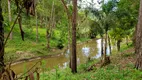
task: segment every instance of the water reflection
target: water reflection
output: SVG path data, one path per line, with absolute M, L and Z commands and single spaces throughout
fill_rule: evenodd
M 68 66 L 69 62 L 65 62 L 64 64 L 63 62 L 63 68 L 66 68 Z
M 97 56 L 92 57 L 95 58 L 100 58 L 102 54 L 101 53 L 101 39 L 98 39 L 97 41 L 96 39 L 98 51 L 96 55 Z M 106 51 L 107 55 L 110 55 L 110 51 L 109 46 L 107 46 L 107 50 Z M 105 43 L 104 41 L 103 45 L 104 47 Z
M 87 57 L 88 57 L 90 52 L 90 48 L 88 47 L 83 47 L 82 49 L 82 53 Z
M 101 57 L 101 39 L 98 39 L 97 41 L 96 39 L 97 45 L 98 50 L 96 56 L 92 57 L 94 58 L 98 58 Z

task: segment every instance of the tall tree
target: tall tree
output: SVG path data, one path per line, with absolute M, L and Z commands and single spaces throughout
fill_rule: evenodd
M 9 22 L 10 24 L 12 19 L 11 18 L 11 6 L 10 8 L 11 4 L 11 0 L 8 0 L 8 10 L 9 18 Z M 10 36 L 11 41 L 13 37 L 13 33 L 11 31 Z
M 71 49 L 71 20 L 72 22 L 71 18 L 72 20 L 71 15 L 69 12 L 69 10 L 64 0 L 61 0 L 61 1 L 64 6 L 68 19 L 68 50 L 71 51 L 70 47 Z M 71 53 L 70 55 L 70 69 L 71 67 Z
M 104 17 L 104 31 L 105 31 L 105 49 L 104 49 L 104 60 L 106 58 L 106 54 L 107 54 L 107 46 L 109 41 L 108 41 L 108 32 L 111 29 L 112 26 L 115 22 L 114 22 L 115 17 L 114 17 L 114 11 L 113 10 L 116 5 L 116 1 L 115 0 L 110 0 L 110 1 L 108 1 L 107 3 L 104 3 L 104 1 L 103 0 L 102 11 L 103 11 L 104 15 L 103 17 Z M 111 50 L 110 50 L 111 51 Z M 111 52 L 110 53 L 111 53 Z
M 135 65 L 136 69 L 142 70 L 142 0 L 140 0 L 140 4 L 139 13 L 139 17 L 137 27 L 136 31 L 137 29 L 136 34 L 136 44 L 134 45 L 136 45 L 135 49 L 137 50 L 135 50 L 138 55 L 137 57 L 136 64 Z
M 120 0 L 118 4 L 117 3 L 117 8 L 115 12 L 116 18 L 117 18 L 116 21 L 115 26 L 117 27 L 114 27 L 111 31 L 114 31 L 112 32 L 111 32 L 111 36 L 113 40 L 114 38 L 117 42 L 117 47 L 118 51 L 119 51 L 121 47 L 121 43 L 124 37 L 125 38 L 126 38 L 127 41 L 129 36 L 129 38 L 131 38 L 133 34 L 134 26 L 136 26 L 137 22 L 138 13 L 139 9 L 138 11 L 139 7 L 139 0 L 133 1 L 135 0 Z M 133 40 L 135 39 L 134 37 Z
M 36 42 L 38 42 L 38 17 L 37 12 L 35 12 L 36 20 Z
M 54 0 L 52 3 L 52 7 L 51 14 L 49 22 L 49 28 L 47 28 L 47 48 L 50 48 L 50 41 L 53 25 L 54 27 L 54 14 L 55 10 L 54 5 L 55 7 Z
M 71 64 L 71 68 L 73 73 L 76 73 L 77 71 L 77 66 L 76 53 L 76 33 L 77 19 L 77 0 L 73 0 L 73 9 L 72 22 L 72 57 L 71 61 L 72 59 Z
M 1 3 L 3 1 L 0 0 L 0 73 L 2 73 L 4 68 L 4 57 L 3 59 L 4 55 L 4 33 L 3 20 L 2 10 Z

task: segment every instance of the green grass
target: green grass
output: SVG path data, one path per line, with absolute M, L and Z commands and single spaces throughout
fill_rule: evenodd
M 20 27 L 16 24 L 13 30 L 13 38 L 12 40 L 8 40 L 8 41 L 5 47 L 5 61 L 7 62 L 12 60 L 10 59 L 15 60 L 19 57 L 16 53 L 17 51 L 28 52 L 36 56 L 42 56 L 50 54 L 56 54 L 51 52 L 50 53 L 49 49 L 46 48 L 47 44 L 46 33 L 46 29 L 44 28 L 39 28 L 38 31 L 39 32 L 38 36 L 39 38 L 37 43 L 36 40 L 36 27 L 34 26 L 31 27 L 33 28 L 27 28 L 24 24 L 23 27 L 23 31 L 25 32 L 24 39 L 26 40 L 22 41 L 22 40 L 19 28 Z M 50 40 L 50 47 L 53 48 L 57 48 L 57 46 L 60 42 L 59 43 L 60 38 L 63 40 L 63 42 L 62 40 L 64 46 L 65 46 L 66 48 L 68 39 L 65 38 L 63 39 L 60 37 L 61 35 L 58 30 L 55 30 L 55 31 Z M 81 38 L 77 40 L 79 41 L 77 42 L 84 42 L 90 39 L 86 38 Z M 9 31 L 9 29 L 10 28 L 6 27 L 5 32 L 5 38 L 6 38 Z
M 133 43 L 131 42 L 127 43 L 129 44 L 127 46 L 126 43 L 123 42 L 120 49 L 120 52 L 124 52 L 123 51 L 128 49 L 132 47 L 133 47 Z
M 74 74 L 72 74 L 70 69 L 68 68 L 61 70 L 63 69 L 55 68 L 54 72 L 52 69 L 52 71 L 48 70 L 50 71 L 44 71 L 47 73 L 42 74 L 41 72 L 40 76 L 41 74 L 41 80 L 44 78 L 44 80 L 142 80 L 142 72 L 140 70 L 136 70 L 133 63 L 129 63 L 129 60 L 128 62 L 124 60 L 130 59 L 128 58 L 133 57 L 137 56 L 132 53 L 128 52 L 127 51 L 123 57 L 119 55 L 122 55 L 118 53 L 117 54 L 113 54 L 111 55 L 112 59 L 111 59 L 112 61 L 113 62 L 108 65 L 104 67 L 100 68 L 95 68 L 91 71 L 90 72 L 86 71 L 88 68 L 90 66 L 94 64 L 100 60 L 98 59 L 92 60 L 86 63 L 87 64 L 82 64 L 78 66 L 78 73 Z M 122 52 L 124 52 L 129 49 L 131 49 L 132 45 L 131 47 L 127 46 L 127 48 L 125 47 Z M 122 61 L 124 61 L 127 63 L 122 63 Z M 127 55 L 129 56 L 125 56 L 126 55 Z
M 25 33 L 25 37 L 24 35 L 25 40 L 23 42 L 22 40 L 20 32 L 18 25 L 16 25 L 13 31 L 13 38 L 12 40 L 8 40 L 8 41 L 5 47 L 5 61 L 8 62 L 6 61 L 11 61 L 12 58 L 14 60 L 19 57 L 17 56 L 16 52 L 18 51 L 27 52 L 29 52 L 37 56 L 46 55 L 50 54 L 47 48 L 46 47 L 47 42 L 45 41 L 47 41 L 46 38 L 46 29 L 40 28 L 39 29 L 39 40 L 40 41 L 36 42 L 36 32 L 35 28 L 33 29 L 27 29 L 27 28 L 23 26 L 23 29 Z M 55 47 L 57 43 L 55 41 L 51 43 L 51 47 Z M 5 35 L 9 34 L 8 33 L 8 32 L 6 29 Z M 53 43 L 55 44 L 52 44 Z
M 130 67 L 133 65 L 127 67 L 127 69 L 120 69 L 119 66 L 116 66 L 112 64 L 109 65 L 103 68 L 95 69 L 94 70 L 90 72 L 82 71 L 82 68 L 84 71 L 84 67 L 78 69 L 78 73 L 74 74 L 72 74 L 70 69 L 68 68 L 67 68 L 63 70 L 58 69 L 58 68 L 54 71 L 48 71 L 47 73 L 41 74 L 41 80 L 43 80 L 44 77 L 44 80 L 142 80 L 142 72 L 133 68 L 134 67 Z
M 83 69 L 88 68 L 81 65 L 79 67 L 81 68 L 78 68 L 78 73 L 74 74 L 72 74 L 70 69 L 69 68 L 63 69 L 65 70 L 57 69 L 54 71 L 47 71 L 47 73 L 44 73 L 44 76 L 41 72 L 41 80 L 43 80 L 44 77 L 44 80 L 142 80 L 142 72 L 138 70 L 134 69 L 133 64 L 128 64 L 127 68 L 123 69 L 121 69 L 119 65 L 117 65 L 111 64 L 107 66 L 102 68 L 98 68 L 98 69 L 96 68 L 93 70 L 89 72 L 88 72 Z

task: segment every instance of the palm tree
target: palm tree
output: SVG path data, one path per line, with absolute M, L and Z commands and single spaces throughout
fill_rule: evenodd
M 99 10 L 94 10 L 93 8 L 92 13 L 93 13 L 95 17 L 95 21 L 99 24 L 98 28 L 99 26 L 98 30 L 101 36 L 102 40 L 101 43 L 102 41 L 102 52 L 101 52 L 103 55 L 102 54 L 103 58 L 104 62 L 105 62 L 107 55 L 106 57 L 107 51 L 107 43 L 109 42 L 109 46 L 110 44 L 110 38 L 109 41 L 106 40 L 108 40 L 108 32 L 114 24 L 115 15 L 113 11 L 114 4 L 113 6 L 114 2 L 112 1 L 107 2 L 109 3 L 103 4 L 102 5 L 102 10 L 98 11 Z M 105 34 L 105 39 L 104 37 L 105 42 L 105 46 L 104 53 L 103 52 L 103 34 Z M 110 48 L 111 50 L 111 45 Z
M 103 50 L 102 51 L 101 53 L 104 54 L 104 59 L 106 57 L 106 49 L 107 49 L 107 37 L 108 37 L 108 31 L 111 27 L 113 25 L 114 22 L 114 16 L 111 15 L 115 15 L 113 13 L 106 14 L 105 12 L 102 11 L 96 11 L 94 15 L 95 15 L 95 23 L 97 25 L 98 24 L 97 28 L 98 27 L 97 30 L 101 37 L 102 41 L 101 41 L 103 43 L 103 35 L 105 33 L 105 38 L 104 39 L 105 39 L 105 50 L 104 50 L 104 53 L 103 53 Z M 102 49 L 103 49 L 103 44 L 102 44 Z M 97 13 L 97 14 L 96 14 Z M 109 41 L 108 41 L 109 42 Z M 110 44 L 110 43 L 109 43 Z M 111 51 L 111 50 L 110 51 Z

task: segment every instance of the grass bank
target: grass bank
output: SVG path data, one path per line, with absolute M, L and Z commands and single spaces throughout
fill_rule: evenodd
M 85 64 L 80 65 L 78 68 L 78 73 L 74 74 L 72 74 L 70 69 L 68 68 L 67 68 L 63 70 L 58 69 L 60 68 L 55 68 L 55 71 L 48 71 L 45 73 L 41 73 L 41 80 L 71 80 L 142 80 L 142 72 L 138 70 L 137 71 L 134 67 L 135 62 L 136 54 L 134 54 L 134 48 L 129 46 L 128 47 L 124 46 L 123 47 L 124 49 L 119 52 L 115 53 L 110 56 L 111 62 L 110 64 L 106 66 L 101 68 L 99 67 L 93 67 L 95 68 L 91 71 L 87 71 L 88 67 L 96 63 L 98 63 L 99 60 L 98 59 L 96 60 L 92 60 L 88 62 Z

